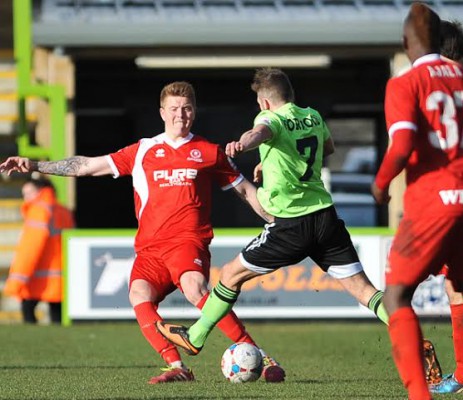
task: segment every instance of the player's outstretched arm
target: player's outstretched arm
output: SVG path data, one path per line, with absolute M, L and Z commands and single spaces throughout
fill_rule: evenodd
M 272 133 L 270 129 L 265 125 L 257 125 L 252 129 L 242 134 L 239 141 L 234 141 L 227 144 L 225 149 L 225 153 L 230 157 L 235 157 L 243 152 L 245 152 L 257 148 L 259 145 L 272 138 Z
M 246 179 L 243 179 L 238 185 L 233 188 L 239 196 L 250 205 L 255 212 L 263 219 L 268 222 L 274 222 L 274 217 L 266 212 L 262 207 L 257 198 L 257 190 L 255 186 L 250 182 Z
M 58 161 L 34 161 L 27 158 L 15 156 L 17 157 L 10 157 L 0 165 L 0 172 L 5 172 L 9 175 L 13 172 L 17 172 L 24 173 L 36 171 L 46 174 L 61 176 L 77 177 L 80 176 L 99 176 L 112 174 L 111 168 L 105 156 L 93 157 L 75 156 Z

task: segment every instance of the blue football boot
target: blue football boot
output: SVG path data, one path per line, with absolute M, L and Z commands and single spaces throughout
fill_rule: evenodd
M 460 393 L 463 392 L 463 384 L 459 383 L 455 378 L 453 374 L 449 376 L 445 376 L 440 383 L 429 385 L 429 389 L 431 393 L 438 394 Z

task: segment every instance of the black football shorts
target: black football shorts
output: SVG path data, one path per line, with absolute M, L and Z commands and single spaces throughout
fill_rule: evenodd
M 266 224 L 263 231 L 242 250 L 241 256 L 245 263 L 254 267 L 265 269 L 273 269 L 296 264 L 309 257 L 326 272 L 330 266 L 340 266 L 358 263 L 359 259 L 343 220 L 338 217 L 334 206 L 329 207 L 300 217 L 288 218 L 275 218 L 275 222 Z

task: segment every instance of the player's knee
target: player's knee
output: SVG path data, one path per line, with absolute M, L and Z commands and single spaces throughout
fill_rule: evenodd
M 156 302 L 156 292 L 153 288 L 148 285 L 142 285 L 132 284 L 129 291 L 129 300 L 132 306 L 134 307 L 137 305 L 147 301 Z
M 148 301 L 144 295 L 140 292 L 136 290 L 131 290 L 129 293 L 129 300 L 133 308 L 134 307 L 143 302 Z
M 180 279 L 181 287 L 185 297 L 192 305 L 197 305 L 204 296 L 208 293 L 207 284 L 205 277 L 201 274 L 197 272 L 192 272 L 183 274 Z
M 193 282 L 188 285 L 182 286 L 182 289 L 186 298 L 192 305 L 196 306 L 201 300 L 208 292 L 206 284 L 200 284 L 196 282 Z
M 247 269 L 240 264 L 239 266 L 236 262 L 232 262 L 224 265 L 221 271 L 220 280 L 223 285 L 228 288 L 234 290 L 240 290 L 241 286 L 248 280 L 257 275 L 256 273 Z

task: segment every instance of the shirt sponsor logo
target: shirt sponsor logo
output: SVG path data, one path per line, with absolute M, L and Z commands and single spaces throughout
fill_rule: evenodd
M 188 168 L 179 168 L 181 169 L 165 170 L 157 170 L 153 172 L 153 177 L 155 182 L 161 181 L 159 187 L 174 186 L 190 186 L 192 183 L 189 181 L 196 179 L 199 170 Z
M 439 194 L 444 205 L 450 205 L 463 204 L 463 190 L 440 190 Z
M 161 148 L 160 148 L 156 150 L 155 155 L 156 158 L 163 157 L 165 157 L 165 150 Z
M 202 155 L 201 151 L 197 149 L 194 149 L 190 151 L 190 157 L 187 158 L 188 161 L 203 162 Z

